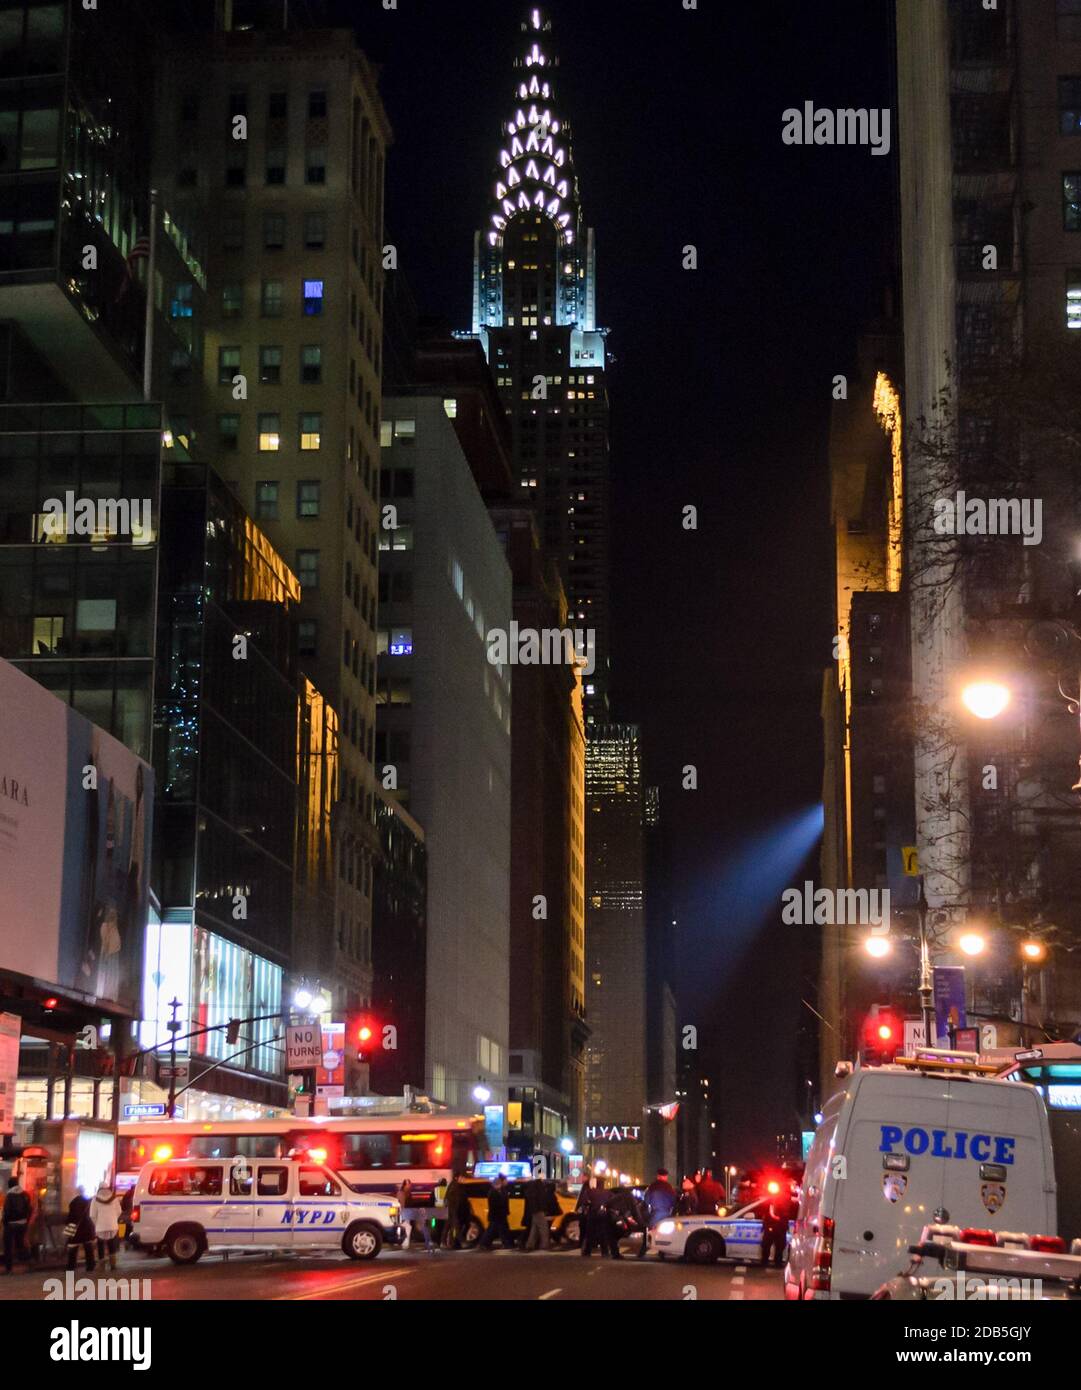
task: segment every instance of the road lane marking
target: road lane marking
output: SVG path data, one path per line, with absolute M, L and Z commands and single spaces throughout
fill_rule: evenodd
M 554 1297 L 562 1292 L 562 1288 L 555 1288 L 539 1296 L 539 1301 L 545 1301 Z
M 416 1269 L 395 1269 L 393 1273 L 385 1272 L 370 1275 L 340 1284 L 304 1293 L 293 1293 L 276 1296 L 273 1301 L 298 1301 L 321 1297 L 336 1292 L 378 1282 L 392 1282 L 398 1279 L 408 1277 L 417 1272 Z
M 737 1275 L 732 1277 L 731 1282 L 733 1286 L 745 1285 L 745 1280 L 743 1276 Z
M 736 1301 L 743 1300 L 745 1296 L 742 1290 L 731 1291 L 730 1297 L 730 1301 Z
M 738 1274 L 746 1274 L 748 1267 L 746 1264 L 737 1264 L 734 1271 Z

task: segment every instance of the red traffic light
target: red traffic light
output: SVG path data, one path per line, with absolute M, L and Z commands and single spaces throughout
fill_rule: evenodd
M 903 1028 L 900 1020 L 887 1006 L 873 1005 L 864 1022 L 862 1033 L 862 1060 L 865 1064 L 882 1065 L 893 1061 L 902 1044 Z
M 362 1043 L 369 1042 L 373 1035 L 372 1030 L 369 1024 L 365 1023 L 360 1025 L 358 1032 L 358 1041 Z

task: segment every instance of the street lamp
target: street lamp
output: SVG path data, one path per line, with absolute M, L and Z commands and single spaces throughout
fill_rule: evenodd
M 961 694 L 962 702 L 972 715 L 982 720 L 990 720 L 998 717 L 1009 705 L 1011 698 L 1010 688 L 998 681 L 990 680 L 979 680 L 971 682 L 964 687 Z
M 1020 949 L 1022 957 L 1026 962 L 1039 963 L 1046 959 L 1047 953 L 1046 945 L 1042 941 L 1035 939 L 1027 939 L 1022 942 Z
M 296 1009 L 301 1012 L 307 1012 L 311 1005 L 313 1000 L 313 995 L 310 989 L 304 986 L 300 986 L 295 991 L 293 997 L 293 1004 Z
M 569 1136 L 564 1136 L 560 1141 L 560 1148 L 564 1153 L 569 1154 L 574 1151 L 574 1140 Z
M 482 1104 L 486 1103 L 490 1100 L 491 1092 L 489 1088 L 483 1084 L 479 1084 L 473 1088 L 472 1095 L 473 1099 Z
M 983 935 L 975 931 L 966 931 L 960 935 L 957 941 L 957 945 L 961 952 L 970 957 L 980 956 L 986 948 L 986 940 Z
M 876 959 L 882 959 L 889 955 L 893 949 L 888 937 L 878 935 L 865 938 L 863 942 L 864 948 L 868 955 Z

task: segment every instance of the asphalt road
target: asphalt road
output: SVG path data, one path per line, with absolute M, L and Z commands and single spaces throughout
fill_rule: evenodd
M 570 1300 L 673 1301 L 699 1299 L 716 1301 L 775 1300 L 783 1298 L 781 1271 L 728 1263 L 706 1266 L 659 1260 L 654 1254 L 641 1261 L 625 1257 L 618 1262 L 595 1255 L 587 1260 L 577 1251 L 523 1252 L 512 1250 L 425 1253 L 423 1249 L 409 1252 L 385 1251 L 373 1262 L 354 1262 L 337 1255 L 206 1255 L 196 1266 L 176 1267 L 168 1260 L 125 1252 L 115 1275 L 99 1265 L 94 1278 L 150 1278 L 152 1300 L 376 1300 L 399 1299 L 454 1301 Z M 44 1279 L 64 1279 L 62 1270 L 0 1276 L 0 1301 L 44 1299 Z

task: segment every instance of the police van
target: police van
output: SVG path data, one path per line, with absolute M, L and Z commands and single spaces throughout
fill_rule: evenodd
M 1056 1184 L 1045 1103 L 1036 1088 L 989 1077 L 974 1055 L 929 1052 L 893 1065 L 852 1070 L 825 1106 L 808 1158 L 785 1273 L 785 1296 L 790 1299 L 866 1298 L 908 1264 L 909 1250 L 929 1223 L 952 1223 L 958 1226 L 1056 1233 Z
M 320 1164 L 298 1160 L 265 1161 L 235 1158 L 218 1160 L 188 1159 L 149 1164 L 141 1170 L 135 1189 L 132 1214 L 133 1230 L 138 1246 L 152 1250 L 163 1248 L 176 1265 L 194 1264 L 206 1251 L 229 1248 L 306 1250 L 337 1247 L 354 1260 L 374 1259 L 385 1243 L 398 1244 L 401 1238 L 400 1211 L 395 1199 L 355 1193 L 340 1175 Z

